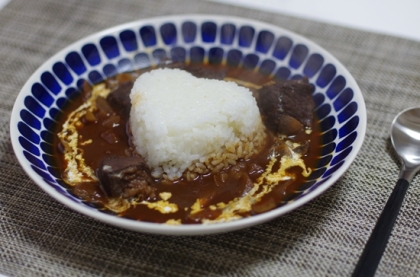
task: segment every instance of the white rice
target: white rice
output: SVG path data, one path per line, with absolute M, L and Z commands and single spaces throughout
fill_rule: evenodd
M 260 150 L 265 141 L 265 131 L 256 102 L 249 89 L 239 86 L 235 83 L 195 77 L 189 73 L 178 69 L 158 69 L 143 74 L 136 80 L 130 95 L 132 105 L 130 119 L 130 123 L 133 139 L 137 152 L 143 156 L 152 170 L 152 175 L 156 177 L 164 176 L 169 179 L 177 179 L 183 175 L 190 179 L 200 174 L 216 171 L 235 163 L 239 158 L 248 158 Z

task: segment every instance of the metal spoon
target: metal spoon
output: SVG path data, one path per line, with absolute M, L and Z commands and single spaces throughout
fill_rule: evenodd
M 394 119 L 391 126 L 391 142 L 402 163 L 399 179 L 380 216 L 365 247 L 352 276 L 372 276 L 374 275 L 387 243 L 408 187 L 414 176 L 420 169 L 420 107 L 406 109 L 399 113 Z

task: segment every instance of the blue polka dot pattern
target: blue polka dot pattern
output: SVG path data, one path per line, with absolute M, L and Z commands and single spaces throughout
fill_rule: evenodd
M 313 95 L 314 105 L 315 103 L 315 108 L 319 107 L 324 101 L 325 100 L 325 96 L 321 93 L 316 93 Z
M 41 137 L 43 141 L 50 143 L 52 141 L 53 137 L 54 136 L 52 132 L 44 130 L 44 131 L 41 132 Z
M 334 158 L 331 162 L 331 165 L 334 165 L 344 160 L 348 155 L 351 152 L 352 148 L 353 147 L 349 147 L 347 148 L 336 156 Z
M 339 130 L 339 137 L 342 138 L 356 129 L 359 123 L 359 118 L 358 116 L 354 116 L 343 125 Z
M 340 142 L 337 146 L 336 151 L 339 152 L 348 148 L 352 145 L 355 140 L 357 136 L 357 132 L 353 132 Z
M 21 110 L 20 114 L 21 118 L 27 125 L 32 127 L 33 128 L 37 130 L 40 130 L 41 128 L 41 124 L 39 120 L 28 111 L 26 110 Z
M 32 143 L 25 138 L 21 136 L 19 138 L 19 142 L 22 147 L 27 151 L 34 155 L 39 156 L 40 154 L 40 152 L 38 148 Z
M 120 56 L 120 52 L 118 46 L 117 39 L 114 37 L 110 36 L 106 36 L 100 40 L 100 45 L 101 47 L 108 59 L 112 59 Z
M 324 156 L 319 159 L 318 163 L 318 167 L 322 168 L 328 165 L 330 162 L 332 158 L 332 155 L 326 155 L 328 156 Z
M 355 143 L 360 137 L 362 125 L 360 99 L 356 94 L 355 86 L 349 79 L 349 74 L 323 50 L 295 35 L 274 27 L 255 25 L 246 21 L 208 19 L 198 20 L 193 19 L 174 20 L 162 19 L 136 25 L 127 25 L 113 31 L 79 43 L 51 63 L 50 67 L 36 73 L 37 78 L 29 85 L 29 91 L 22 101 L 22 108 L 18 111 L 17 136 L 16 142 L 19 146 L 20 152 L 34 173 L 63 196 L 90 209 L 96 210 L 95 206 L 84 202 L 74 196 L 62 182 L 53 156 L 55 147 L 51 144 L 56 123 L 54 119 L 61 115 L 67 105 L 81 93 L 79 89 L 86 80 L 91 84 L 95 84 L 118 73 L 146 67 L 169 58 L 178 62 L 188 61 L 195 63 L 226 64 L 235 67 L 242 67 L 258 71 L 263 75 L 272 76 L 280 80 L 296 79 L 306 75 L 316 91 L 313 96 L 317 116 L 321 132 L 320 137 L 321 142 L 317 167 L 298 191 L 283 204 L 295 201 L 315 191 L 329 181 L 344 165 L 348 166 L 350 158 L 356 150 Z
M 157 49 L 153 51 L 152 54 L 155 63 L 158 64 L 161 62 L 162 62 L 167 59 L 166 51 L 163 49 Z
M 24 100 L 24 104 L 27 109 L 35 115 L 41 118 L 45 115 L 45 109 L 31 96 L 26 96 Z
M 331 84 L 326 92 L 326 95 L 331 99 L 333 99 L 345 88 L 346 82 L 345 78 L 342 76 L 337 76 Z M 326 82 L 320 82 L 323 84 Z
M 319 75 L 316 81 L 316 83 L 319 87 L 323 88 L 327 86 L 331 81 L 334 77 L 336 73 L 336 69 L 334 65 L 330 64 L 327 64 L 322 70 Z
M 231 24 L 224 24 L 221 28 L 221 33 L 220 42 L 223 44 L 227 45 L 231 45 L 233 42 L 235 37 L 236 27 L 235 25 Z
M 295 46 L 292 52 L 292 55 L 290 59 L 289 64 L 292 68 L 296 69 L 300 67 L 308 54 L 308 48 L 304 45 L 299 44 Z
M 331 129 L 335 124 L 336 120 L 334 116 L 330 116 L 320 121 L 320 129 L 323 131 Z
M 228 52 L 227 59 L 227 64 L 234 67 L 239 65 L 241 61 L 243 55 L 241 51 L 239 50 L 233 49 Z
M 108 77 L 109 78 L 116 75 L 118 72 L 117 67 L 115 65 L 111 64 L 107 64 L 103 67 L 103 71 L 104 75 Z
M 65 60 L 67 64 L 77 75 L 81 75 L 86 72 L 87 69 L 81 57 L 78 53 L 74 52 L 70 52 L 66 57 Z
M 247 69 L 254 69 L 257 65 L 259 60 L 259 56 L 258 56 L 254 54 L 249 54 L 245 56 L 243 63 L 243 67 Z
M 197 31 L 197 25 L 192 22 L 187 21 L 182 24 L 182 33 L 184 40 L 185 43 L 191 43 L 195 41 L 195 39 Z
M 330 105 L 326 103 L 326 104 L 323 105 L 317 109 L 317 114 L 319 119 L 321 120 L 325 117 L 330 114 L 331 110 L 331 105 Z
M 34 127 L 32 126 L 29 127 L 26 123 L 20 122 L 18 124 L 18 129 L 21 135 L 29 141 L 33 143 L 34 144 L 39 144 L 40 140 L 40 138 L 35 132 L 32 128 Z
M 358 108 L 358 106 L 356 102 L 352 102 L 346 106 L 340 113 L 340 114 L 337 115 L 339 123 L 343 123 L 345 121 L 357 112 Z
M 151 26 L 145 26 L 140 29 L 140 35 L 143 43 L 145 47 L 150 47 L 156 45 L 157 42 L 156 35 L 154 28 Z
M 204 48 L 200 47 L 192 47 L 190 50 L 190 61 L 193 63 L 202 63 L 204 60 L 205 51 Z
M 44 142 L 43 141 L 40 145 L 40 146 L 42 150 L 43 151 L 48 154 L 51 155 L 53 155 L 54 151 L 54 149 L 52 145 Z
M 215 41 L 217 29 L 217 25 L 215 23 L 211 22 L 206 22 L 202 24 L 201 29 L 201 35 L 203 42 L 207 43 L 211 43 Z
M 34 97 L 42 104 L 47 107 L 49 107 L 53 104 L 54 100 L 54 99 L 47 91 L 44 87 L 44 86 L 38 83 L 36 83 L 32 86 L 32 90 L 31 90 Z
M 100 55 L 98 50 L 96 46 L 93 44 L 89 43 L 89 44 L 84 45 L 81 50 L 85 58 L 91 66 L 93 66 L 98 65 L 101 61 Z
M 51 118 L 56 118 L 61 115 L 61 114 L 60 110 L 55 108 L 51 108 L 48 113 L 49 114 Z M 63 99 L 58 99 L 56 103 L 56 104 L 60 104 L 58 103 L 62 101 L 58 101 Z
M 98 71 L 94 70 L 93 69 L 90 73 L 89 71 L 88 77 L 89 81 L 93 84 L 98 83 L 102 81 L 103 81 L 103 77 L 102 76 Z
M 49 118 L 44 118 L 43 123 L 44 127 L 49 130 L 54 130 L 55 126 L 55 121 L 54 121 Z
M 276 78 L 280 80 L 287 80 L 289 77 L 291 73 L 291 70 L 289 68 L 285 67 L 280 67 L 277 71 L 275 75 L 275 79 Z
M 43 169 L 45 170 L 46 168 L 43 162 L 31 154 L 25 151 L 23 152 L 25 156 L 29 161 L 31 164 L 41 169 Z
M 279 38 L 278 39 L 276 45 L 273 52 L 273 56 L 278 59 L 283 61 L 288 54 L 293 44 L 293 42 L 290 38 L 283 36 Z
M 264 75 L 270 75 L 273 71 L 275 69 L 276 65 L 275 61 L 271 60 L 268 59 L 263 61 L 260 66 L 259 72 Z
M 54 180 L 50 174 L 44 171 L 33 165 L 32 161 L 28 159 L 28 161 L 32 164 L 31 167 L 35 172 L 45 180 L 47 181 L 54 182 Z
M 239 31 L 239 43 L 238 41 L 239 46 L 244 47 L 250 47 L 252 43 L 254 36 L 255 31 L 253 27 L 249 26 L 242 26 Z
M 347 105 L 353 98 L 354 94 L 353 95 L 353 90 L 350 88 L 348 88 L 346 89 L 340 93 L 340 95 L 334 100 L 333 105 L 336 111 L 339 111 Z
M 124 58 L 118 61 L 118 66 L 119 72 L 129 72 L 134 70 L 133 64 L 132 64 L 131 60 L 127 58 Z
M 304 75 L 305 75 L 310 78 L 312 77 L 319 71 L 323 64 L 324 60 L 324 58 L 319 54 L 315 54 L 311 55 L 306 63 L 305 67 L 303 71 Z
M 160 32 L 163 40 L 165 44 L 170 45 L 175 44 L 177 41 L 177 31 L 175 25 L 172 23 L 164 23 L 160 28 Z
M 326 132 L 322 134 L 321 139 L 321 140 L 324 145 L 328 144 L 336 139 L 338 132 L 336 129 L 331 129 Z
M 69 87 L 71 88 L 66 89 L 65 94 L 69 99 L 70 100 L 77 98 L 78 95 L 80 95 L 80 91 L 73 87 Z
M 255 49 L 257 52 L 266 53 L 268 52 L 273 42 L 274 38 L 274 34 L 268 31 L 261 31 L 258 35 Z
M 143 53 L 138 53 L 134 58 L 134 63 L 136 64 L 137 68 L 142 68 L 147 67 L 151 65 L 150 59 L 148 55 L 149 54 Z
M 135 32 L 131 30 L 125 30 L 121 32 L 119 36 L 121 42 L 125 50 L 125 51 L 130 52 L 134 51 L 138 49 L 138 43 L 136 37 Z
M 42 155 L 42 158 L 46 164 L 47 164 L 54 167 L 55 165 L 56 167 L 56 162 L 54 157 L 51 155 L 44 155 L 46 154 Z
M 58 62 L 54 64 L 53 69 L 54 74 L 59 78 L 61 82 L 62 82 L 66 85 L 70 85 L 72 83 L 73 79 L 72 75 L 71 74 L 65 64 L 61 62 Z
M 320 156 L 322 157 L 329 154 L 334 153 L 332 152 L 336 150 L 336 144 L 333 142 L 329 143 L 328 145 L 328 143 L 324 143 L 322 149 L 321 147 L 321 151 Z
M 223 59 L 224 51 L 222 48 L 218 47 L 214 47 L 209 50 L 208 56 L 209 64 L 217 65 L 222 63 Z

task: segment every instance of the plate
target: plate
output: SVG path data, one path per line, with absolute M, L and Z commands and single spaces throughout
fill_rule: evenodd
M 56 200 L 78 212 L 106 223 L 136 231 L 158 234 L 175 235 L 200 235 L 232 231 L 245 228 L 271 220 L 303 205 L 321 194 L 334 184 L 347 170 L 361 148 L 366 131 L 366 109 L 362 94 L 355 80 L 342 64 L 322 47 L 295 33 L 273 25 L 244 18 L 209 15 L 181 15 L 145 19 L 121 25 L 93 34 L 74 43 L 57 53 L 38 68 L 22 88 L 15 102 L 10 123 L 11 139 L 15 153 L 24 170 L 33 181 Z M 186 225 L 169 225 L 136 221 L 101 212 L 73 195 L 62 182 L 55 166 L 51 143 L 55 118 L 85 80 L 93 84 L 119 73 L 141 68 L 166 58 L 170 58 L 178 61 L 189 60 L 216 63 L 225 61 L 232 65 L 242 66 L 284 79 L 296 79 L 306 75 L 315 89 L 313 96 L 316 112 L 322 132 L 322 149 L 318 164 L 311 177 L 294 195 L 290 201 L 270 211 L 238 220 L 212 224 Z

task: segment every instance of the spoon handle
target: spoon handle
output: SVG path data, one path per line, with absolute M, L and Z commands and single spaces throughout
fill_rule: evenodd
M 385 248 L 402 204 L 409 185 L 408 181 L 404 179 L 399 179 L 382 212 L 373 230 L 353 273 L 352 277 L 361 276 L 367 277 L 374 275 Z

